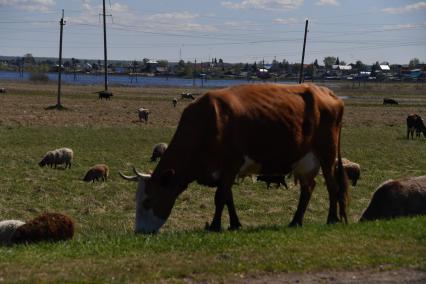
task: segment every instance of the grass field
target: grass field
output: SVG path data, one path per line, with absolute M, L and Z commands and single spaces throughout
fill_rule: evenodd
M 268 190 L 263 183 L 253 183 L 247 179 L 243 184 L 234 186 L 235 203 L 244 229 L 236 232 L 208 233 L 203 231 L 204 224 L 212 219 L 214 190 L 193 183 L 179 198 L 169 219 L 160 234 L 152 236 L 135 236 L 133 232 L 135 184 L 125 181 L 118 176 L 118 171 L 129 171 L 132 164 L 144 171 L 155 169 L 155 163 L 149 162 L 152 146 L 159 142 L 170 142 L 182 110 L 190 101 L 180 101 L 177 108 L 172 107 L 171 100 L 185 90 L 177 88 L 144 88 L 112 87 L 115 97 L 110 101 L 99 101 L 94 93 L 100 87 L 64 85 L 63 103 L 67 110 L 61 111 L 44 109 L 56 103 L 56 86 L 52 84 L 41 85 L 18 82 L 0 82 L 9 92 L 0 96 L 0 220 L 9 219 L 27 220 L 47 210 L 65 213 L 73 217 L 77 225 L 75 240 L 61 243 L 44 243 L 26 246 L 0 247 L 0 282 L 92 282 L 106 283 L 169 281 L 231 281 L 242 277 L 287 272 L 346 271 L 383 268 L 389 270 L 402 268 L 426 270 L 426 217 L 406 218 L 388 221 L 357 223 L 375 188 L 387 179 L 426 174 L 426 138 L 405 140 L 405 117 L 414 112 L 426 117 L 426 88 L 421 85 L 401 85 L 375 84 L 360 88 L 349 85 L 337 85 L 333 87 L 337 95 L 346 97 L 342 148 L 343 156 L 361 164 L 362 174 L 357 186 L 351 189 L 349 225 L 325 225 L 328 207 L 328 197 L 322 178 L 317 176 L 317 185 L 305 216 L 303 228 L 291 229 L 286 227 L 296 209 L 299 191 L 290 180 L 289 190 L 272 188 Z M 46 151 L 63 146 L 70 147 L 75 151 L 75 160 L 71 170 L 40 168 L 38 163 Z M 107 163 L 111 170 L 111 177 L 107 183 L 84 183 L 82 179 L 88 167 L 97 163 Z M 152 109 L 149 124 L 138 123 L 136 109 L 142 106 Z M 399 106 L 382 106 L 383 97 L 390 97 L 401 101 Z M 222 223 L 227 226 L 227 213 Z M 200 93 L 206 90 L 188 90 Z

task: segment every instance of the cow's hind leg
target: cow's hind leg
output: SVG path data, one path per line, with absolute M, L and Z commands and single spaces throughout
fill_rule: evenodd
M 292 227 L 302 226 L 302 224 L 303 218 L 311 197 L 313 191 L 315 187 L 315 183 L 314 179 L 312 179 L 308 181 L 300 181 L 301 186 L 300 187 L 300 194 L 298 206 L 292 221 L 290 222 L 289 226 Z
M 337 214 L 338 194 L 338 186 L 336 181 L 334 177 L 333 170 L 331 167 L 324 167 L 322 168 L 329 196 L 329 211 L 327 219 L 327 224 L 333 224 L 339 222 L 339 219 Z M 346 213 L 343 214 L 346 216 Z

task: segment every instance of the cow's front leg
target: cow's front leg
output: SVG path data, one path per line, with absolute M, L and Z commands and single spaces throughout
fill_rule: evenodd
M 216 191 L 215 196 L 215 211 L 213 219 L 210 225 L 207 222 L 205 229 L 209 231 L 213 231 L 218 232 L 221 230 L 221 221 L 222 213 L 225 203 L 225 199 L 223 191 L 223 187 L 219 186 Z

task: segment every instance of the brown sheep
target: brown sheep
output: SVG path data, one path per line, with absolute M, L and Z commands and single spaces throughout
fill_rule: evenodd
M 85 176 L 83 179 L 83 181 L 88 182 L 92 181 L 93 183 L 96 179 L 96 181 L 99 181 L 100 178 L 102 181 L 106 181 L 108 177 L 109 173 L 109 167 L 105 164 L 96 164 L 89 169 L 85 175 Z
M 420 176 L 411 178 L 398 180 L 390 180 L 380 185 L 374 193 L 369 205 L 361 217 L 360 221 L 374 220 L 379 219 L 388 219 L 398 217 L 419 215 L 426 214 L 426 176 Z
M 11 239 L 11 244 L 27 243 L 31 243 L 43 241 L 62 241 L 72 239 L 74 234 L 74 221 L 69 217 L 65 215 L 58 213 L 45 213 L 37 217 L 18 227 L 13 235 Z

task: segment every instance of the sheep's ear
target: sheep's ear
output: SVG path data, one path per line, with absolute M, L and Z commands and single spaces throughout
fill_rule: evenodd
M 169 169 L 165 171 L 164 171 L 161 176 L 160 181 L 161 186 L 167 187 L 168 186 L 172 185 L 174 180 L 175 180 L 175 172 L 173 169 Z

